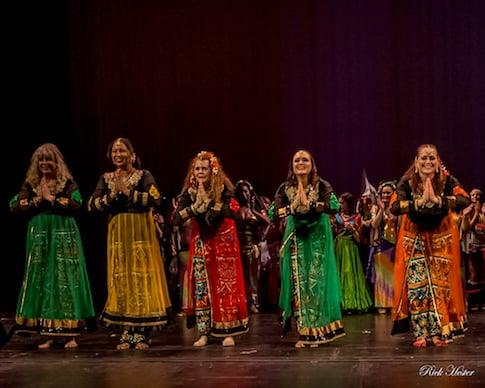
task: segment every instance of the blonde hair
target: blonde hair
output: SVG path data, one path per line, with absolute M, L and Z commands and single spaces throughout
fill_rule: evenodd
M 56 193 L 62 191 L 67 180 L 73 178 L 64 160 L 64 158 L 57 146 L 51 143 L 45 143 L 37 148 L 34 152 L 31 158 L 31 163 L 26 174 L 26 181 L 33 189 L 39 186 L 42 175 L 39 170 L 39 161 L 44 158 L 51 159 L 56 165 L 56 178 L 55 187 L 52 187 Z
M 182 191 L 197 190 L 198 184 L 194 172 L 196 162 L 205 160 L 209 161 L 209 166 L 210 172 L 208 193 L 211 199 L 213 199 L 217 202 L 221 201 L 221 196 L 224 189 L 224 186 L 231 191 L 234 191 L 234 186 L 223 170 L 218 157 L 213 152 L 205 151 L 201 151 L 190 162 Z

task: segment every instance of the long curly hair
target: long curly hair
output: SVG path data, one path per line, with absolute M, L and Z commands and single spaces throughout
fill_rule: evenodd
M 435 150 L 437 155 L 438 161 L 438 167 L 436 172 L 433 177 L 432 182 L 433 190 L 438 194 L 442 192 L 444 188 L 447 177 L 449 174 L 445 167 L 443 165 L 436 146 L 432 144 L 421 144 L 417 149 L 414 159 L 405 173 L 402 178 L 410 182 L 410 186 L 414 193 L 422 194 L 424 190 L 424 186 L 418 171 L 416 167 L 416 162 L 418 158 L 421 151 L 426 148 L 430 148 Z
M 53 187 L 48 187 L 55 193 L 62 191 L 68 179 L 72 179 L 72 175 L 69 170 L 62 154 L 56 145 L 49 143 L 45 143 L 38 147 L 34 152 L 31 158 L 31 162 L 26 174 L 26 182 L 33 188 L 37 188 L 41 182 L 42 175 L 39 169 L 39 161 L 42 159 L 48 159 L 53 161 L 56 166 L 56 178 Z
M 294 173 L 293 168 L 293 160 L 295 155 L 300 152 L 306 152 L 310 156 L 312 167 L 310 171 L 309 176 L 308 182 L 314 186 L 316 186 L 320 180 L 317 170 L 316 164 L 313 155 L 309 151 L 304 149 L 300 149 L 294 153 L 290 161 L 288 173 L 286 181 L 287 185 L 297 186 L 297 179 Z
M 221 200 L 222 193 L 225 187 L 232 192 L 234 192 L 234 186 L 224 171 L 218 157 L 213 152 L 207 151 L 201 151 L 190 162 L 184 182 L 182 192 L 189 191 L 197 191 L 198 185 L 194 172 L 196 162 L 205 160 L 209 161 L 210 176 L 209 177 L 209 186 L 207 191 L 211 199 L 217 202 Z

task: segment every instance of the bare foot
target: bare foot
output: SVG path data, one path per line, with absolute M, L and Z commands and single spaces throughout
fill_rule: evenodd
M 422 348 L 426 347 L 426 339 L 423 337 L 418 337 L 413 343 L 413 347 L 418 348 Z
M 298 348 L 304 348 L 306 346 L 302 341 L 298 341 L 295 343 L 295 347 Z
M 259 313 L 259 312 L 258 308 L 254 305 L 250 305 L 250 308 L 249 306 L 250 313 Z
M 78 345 L 75 339 L 74 338 L 72 339 L 65 344 L 64 347 L 66 349 L 70 349 L 77 348 L 78 346 Z
M 228 347 L 235 346 L 235 342 L 233 338 L 234 337 L 227 337 L 223 340 L 222 344 L 224 347 Z
M 147 343 L 143 342 L 139 342 L 135 345 L 135 349 L 140 350 L 145 350 L 149 349 L 149 345 Z
M 118 350 L 125 350 L 130 348 L 130 344 L 128 342 L 125 342 L 118 344 L 116 348 Z
M 207 345 L 208 341 L 208 337 L 206 335 L 202 335 L 198 340 L 193 343 L 193 346 L 196 347 L 202 347 Z
M 49 349 L 53 343 L 53 340 L 47 340 L 45 343 L 38 345 L 38 348 L 41 349 Z
M 439 337 L 440 336 L 434 336 L 432 337 L 432 341 L 434 345 L 434 346 L 439 347 L 446 347 L 447 345 L 448 344 Z

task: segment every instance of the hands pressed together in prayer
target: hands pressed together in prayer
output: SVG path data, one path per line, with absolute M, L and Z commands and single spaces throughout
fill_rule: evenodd
M 201 214 L 207 211 L 209 205 L 210 199 L 208 194 L 205 189 L 203 182 L 199 182 L 196 195 L 196 199 L 195 201 L 191 206 L 192 210 L 196 213 Z
M 310 202 L 303 186 L 303 184 L 301 180 L 299 178 L 298 182 L 298 186 L 296 195 L 291 205 L 292 210 L 297 212 L 304 213 L 308 212 L 310 208 Z
M 422 197 L 416 200 L 416 206 L 420 208 L 424 206 L 430 208 L 436 206 L 441 207 L 442 203 L 441 197 L 435 194 L 430 178 L 427 178 L 424 184 L 424 189 Z
M 52 195 L 50 190 L 48 186 L 48 182 L 46 178 L 42 177 L 41 179 L 39 189 L 40 187 L 40 192 L 38 196 L 34 198 L 34 201 L 37 206 L 43 199 L 44 199 L 52 204 L 54 203 L 55 199 L 55 195 Z

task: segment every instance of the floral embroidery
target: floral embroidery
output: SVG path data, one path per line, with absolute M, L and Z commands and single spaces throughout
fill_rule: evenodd
M 310 184 L 304 189 L 306 194 L 309 202 L 309 206 L 312 207 L 318 200 L 319 195 L 319 191 L 318 184 L 314 186 Z M 290 202 L 293 203 L 297 192 L 297 188 L 294 185 L 285 187 L 285 192 Z M 304 212 L 308 210 L 308 209 L 300 205 L 296 210 L 298 212 Z
M 160 198 L 160 194 L 155 185 L 151 185 L 149 190 L 149 194 L 156 200 Z
M 134 170 L 134 172 L 127 177 L 123 177 L 124 182 L 125 181 L 127 188 L 131 191 L 138 183 L 142 177 L 143 175 L 143 171 L 141 170 Z M 108 186 L 110 192 L 112 193 L 116 191 L 115 186 L 115 174 L 114 172 L 104 173 L 104 179 L 106 183 Z

